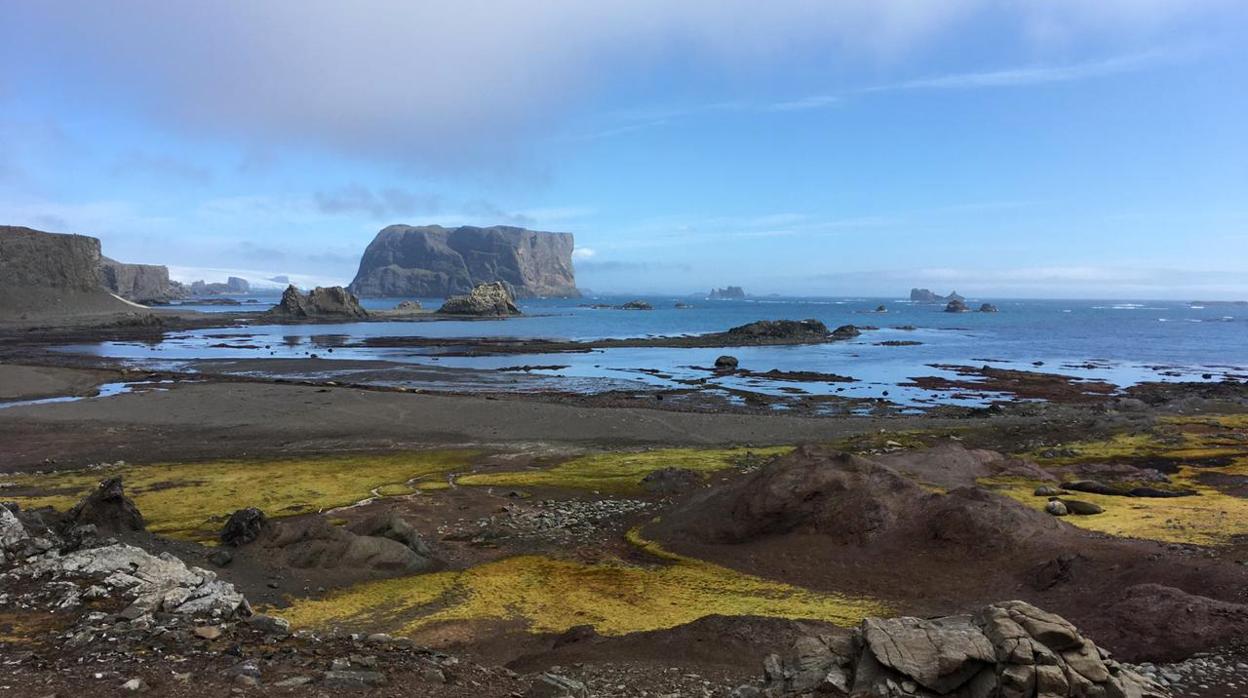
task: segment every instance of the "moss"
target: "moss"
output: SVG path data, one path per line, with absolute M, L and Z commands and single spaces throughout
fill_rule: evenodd
M 887 613 L 887 608 L 872 600 L 811 591 L 741 573 L 706 562 L 676 556 L 638 539 L 643 548 L 663 553 L 663 564 L 639 565 L 612 558 L 592 564 L 540 556 L 512 557 L 459 571 L 420 575 L 363 584 L 323 599 L 298 601 L 279 613 L 296 625 L 308 627 L 347 626 L 410 634 L 439 623 L 488 620 L 522 622 L 531 632 L 561 632 L 578 625 L 592 625 L 600 634 L 615 635 L 674 627 L 710 615 L 749 615 L 822 620 L 845 625 L 857 624 L 864 617 Z
M 634 452 L 597 453 L 578 457 L 544 469 L 466 475 L 457 479 L 457 483 L 463 485 L 520 487 L 533 486 L 556 487 L 619 494 L 632 494 L 640 491 L 643 478 L 652 472 L 670 467 L 687 469 L 707 473 L 734 467 L 743 459 L 768 458 L 790 452 L 792 447 L 773 447 L 757 449 L 668 449 Z
M 198 539 L 212 538 L 226 515 L 246 506 L 257 506 L 274 518 L 344 506 L 381 493 L 390 495 L 412 493 L 424 478 L 444 478 L 447 473 L 465 469 L 476 453 L 465 451 L 422 451 L 377 455 L 351 455 L 263 460 L 232 460 L 177 464 L 135 465 L 105 471 L 75 471 L 13 478 L 16 486 L 52 494 L 12 498 L 25 507 L 51 506 L 64 511 L 98 484 L 103 476 L 122 475 L 128 492 L 144 515 L 150 530 L 175 537 Z

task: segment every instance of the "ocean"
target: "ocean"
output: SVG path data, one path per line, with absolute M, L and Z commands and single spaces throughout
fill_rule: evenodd
M 1248 379 L 1248 305 L 1150 301 L 967 299 L 971 309 L 992 302 L 1000 312 L 945 313 L 942 305 L 887 298 L 752 298 L 744 300 L 710 300 L 671 296 L 596 296 L 579 299 L 532 299 L 519 302 L 525 316 L 500 320 L 279 325 L 252 324 L 239 328 L 171 332 L 158 342 L 105 342 L 64 346 L 57 350 L 124 359 L 138 366 L 173 368 L 191 360 L 331 357 L 338 360 L 371 360 L 491 372 L 518 365 L 559 367 L 527 371 L 524 379 L 482 381 L 477 388 L 488 389 L 593 391 L 598 390 L 677 388 L 693 380 L 771 395 L 836 393 L 845 397 L 886 397 L 897 405 L 978 404 L 993 396 L 926 390 L 906 385 L 914 376 L 954 376 L 940 365 L 991 366 L 1062 374 L 1127 386 L 1143 381 Z M 378 336 L 413 336 L 443 338 L 503 337 L 583 340 L 683 335 L 721 331 L 759 319 L 818 319 L 832 328 L 845 324 L 875 328 L 850 341 L 816 345 L 698 349 L 680 348 L 614 348 L 589 352 L 471 357 L 437 356 L 437 349 L 404 347 L 375 348 L 350 346 L 360 339 Z M 720 354 L 732 354 L 749 371 L 812 371 L 853 377 L 853 383 L 790 382 L 733 376 L 717 377 L 705 370 Z M 592 304 L 618 305 L 639 298 L 652 304 L 655 310 L 637 311 L 587 307 Z M 277 297 L 260 296 L 259 303 L 228 307 L 202 306 L 202 311 L 266 309 Z M 366 309 L 391 308 L 402 299 L 365 299 Z M 412 387 L 438 389 L 424 373 Z M 474 382 L 455 381 L 455 390 L 473 389 Z M 420 299 L 425 307 L 436 308 L 441 299 Z M 885 346 L 894 341 L 919 343 L 906 346 Z M 677 302 L 693 306 L 678 310 Z

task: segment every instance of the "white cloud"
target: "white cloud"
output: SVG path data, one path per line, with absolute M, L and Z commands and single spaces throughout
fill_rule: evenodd
M 424 3 L 395 0 L 222 1 L 210 3 L 182 3 L 159 0 L 50 0 L 0 4 L 0 26 L 13 28 L 0 48 L 0 81 L 17 85 L 50 78 L 62 87 L 66 109 L 103 103 L 119 110 L 136 109 L 168 127 L 234 138 L 255 149 L 283 143 L 310 144 L 362 156 L 426 164 L 472 159 L 494 162 L 507 159 L 507 146 L 545 131 L 615 77 L 659 69 L 676 54 L 685 64 L 712 72 L 758 75 L 768 67 L 819 56 L 862 56 L 889 61 L 961 26 L 969 19 L 996 15 L 1011 34 L 1051 35 L 1090 29 L 1120 33 L 1153 27 L 1212 8 L 1235 7 L 1224 0 L 1112 0 L 1108 2 L 1020 0 L 1005 5 L 989 0 L 779 0 L 763 3 L 752 0 L 547 0 L 464 0 L 454 3 Z

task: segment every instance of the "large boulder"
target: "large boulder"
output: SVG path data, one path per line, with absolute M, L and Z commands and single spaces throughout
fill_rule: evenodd
M 534 231 L 511 226 L 445 228 L 438 226 L 391 225 L 380 231 L 364 252 L 357 274 L 349 289 L 362 297 L 446 297 L 467 293 L 481 283 L 504 282 L 520 297 L 578 297 L 571 258 L 575 243 L 571 234 Z
M 970 311 L 967 305 L 962 299 L 955 299 L 950 301 L 949 301 L 944 310 L 944 312 L 951 313 L 962 313 Z
M 264 531 L 268 524 L 268 519 L 260 509 L 253 507 L 249 507 L 233 512 L 220 533 L 219 538 L 223 545 L 237 547 L 248 544 L 256 540 Z
M 62 526 L 63 530 L 68 531 L 78 526 L 93 525 L 98 531 L 120 532 L 145 530 L 145 523 L 142 514 L 132 500 L 125 495 L 122 478 L 118 476 L 103 480 L 97 488 L 68 511 Z
M 279 304 L 267 312 L 268 315 L 284 319 L 355 318 L 365 318 L 369 315 L 361 306 L 357 298 L 343 287 L 317 287 L 303 295 L 294 285 L 290 285 L 284 292 Z
M 447 299 L 437 312 L 443 314 L 485 316 L 504 316 L 521 314 L 510 288 L 502 282 L 478 284 L 469 294 L 451 297 Z
M 972 614 L 931 619 L 909 618 L 867 619 L 856 629 L 841 636 L 801 637 L 786 656 L 770 655 L 764 663 L 764 677 L 758 685 L 738 688 L 738 695 L 762 695 L 773 698 L 819 695 L 894 698 L 905 696 L 941 696 L 1015 698 L 1084 698 L 1092 695 L 1107 698 L 1162 698 L 1167 692 L 1143 676 L 1114 661 L 1063 618 L 1021 601 L 1009 601 L 985 606 Z

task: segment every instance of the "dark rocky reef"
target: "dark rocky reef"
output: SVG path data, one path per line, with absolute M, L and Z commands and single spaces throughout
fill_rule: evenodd
M 736 286 L 729 286 L 722 288 L 716 288 L 711 290 L 708 294 L 707 298 L 712 300 L 743 299 L 747 296 L 742 287 Z
M 170 280 L 168 268 L 162 265 L 138 264 L 125 263 L 106 257 L 101 257 L 100 272 L 102 283 L 107 290 L 127 300 L 143 304 L 160 303 L 186 297 L 189 291 L 182 284 Z
M 522 313 L 515 304 L 513 294 L 506 284 L 499 282 L 480 284 L 473 288 L 469 294 L 456 296 L 447 299 L 437 312 L 441 314 L 485 316 L 499 316 L 518 315 Z
M 360 305 L 358 299 L 343 287 L 317 287 L 303 295 L 294 285 L 290 285 L 284 292 L 278 305 L 266 312 L 266 315 L 292 320 L 326 318 L 365 318 L 369 315 Z
M 23 227 L 0 226 L 0 320 L 32 320 L 52 316 L 74 316 L 131 312 L 137 308 L 107 291 L 102 285 L 100 240 L 82 235 L 50 233 Z
M 860 335 L 861 331 L 853 325 L 845 325 L 830 331 L 823 322 L 813 319 L 799 321 L 789 320 L 763 320 L 732 328 L 725 333 L 728 337 L 746 339 L 795 340 L 816 340 L 829 338 L 839 340 L 850 339 Z
M 516 297 L 578 297 L 571 257 L 575 242 L 571 234 L 534 231 L 510 226 L 444 228 L 440 226 L 391 225 L 380 231 L 364 252 L 356 277 L 349 288 L 361 297 L 384 297 L 401 296 L 444 297 L 469 293 L 477 284 L 499 282 L 507 283 Z

